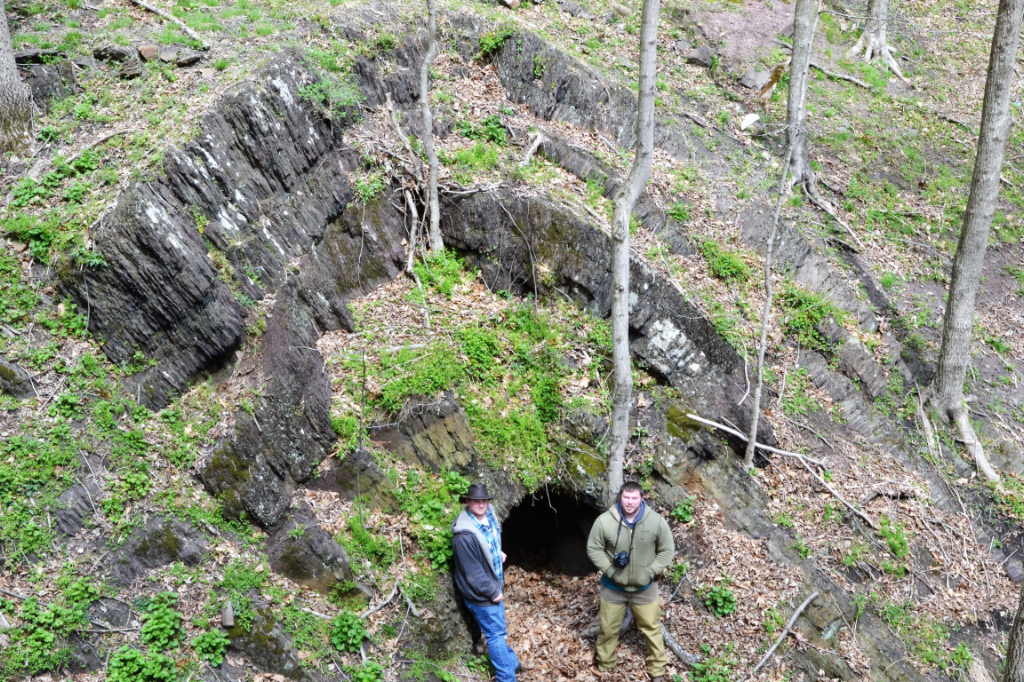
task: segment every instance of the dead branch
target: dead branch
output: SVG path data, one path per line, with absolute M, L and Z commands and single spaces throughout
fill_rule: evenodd
M 742 682 L 754 675 L 764 666 L 781 643 L 788 635 L 796 620 L 811 602 L 819 595 L 819 591 L 815 591 L 797 608 L 782 632 L 770 649 L 766 653 L 759 662 L 741 681 Z
M 661 628 L 665 644 L 679 659 L 685 665 L 691 667 L 701 662 L 701 657 L 683 650 L 674 637 L 670 634 L 663 624 Z
M 810 457 L 772 447 L 759 443 L 755 443 L 755 447 L 762 450 L 787 457 L 791 457 L 811 462 L 819 466 L 825 467 L 824 462 Z M 740 432 L 722 424 L 699 417 L 689 412 L 686 416 L 691 419 L 700 423 L 717 428 L 737 437 L 747 443 L 748 437 Z
M 389 114 L 390 119 L 404 147 L 412 160 L 411 164 L 416 170 L 414 177 L 418 183 L 423 184 L 422 164 L 419 158 L 414 152 L 408 138 L 402 130 L 397 119 L 393 102 L 390 93 L 386 93 L 385 106 Z
M 871 90 L 871 86 L 867 83 L 854 77 L 828 70 L 819 64 L 811 60 L 810 66 L 819 70 L 828 77 L 853 83 L 854 84 L 866 89 Z
M 200 36 L 197 32 L 187 26 L 184 22 L 170 14 L 141 0 L 129 0 L 134 4 L 145 9 L 178 26 L 180 30 L 190 38 L 200 43 L 202 50 L 208 50 L 209 46 Z
M 535 136 L 523 159 L 518 163 L 519 168 L 523 168 L 528 165 L 539 147 L 546 139 L 542 133 L 538 132 Z
M 806 457 L 797 454 L 796 456 L 807 471 L 824 487 L 834 496 L 856 515 L 866 522 L 871 528 L 877 530 L 878 527 L 873 520 L 857 509 L 824 480 L 820 475 L 811 468 Z
M 381 602 L 377 605 L 365 611 L 358 616 L 361 618 L 366 618 L 374 613 L 375 613 L 391 602 L 391 601 L 399 591 L 399 585 L 397 579 L 392 590 L 388 596 Z
M 834 448 L 830 442 L 823 436 L 807 425 L 784 416 L 785 421 L 790 423 L 809 432 L 818 438 L 827 446 L 834 451 Z

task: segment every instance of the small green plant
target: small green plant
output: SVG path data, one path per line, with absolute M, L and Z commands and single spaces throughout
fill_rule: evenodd
M 463 261 L 453 250 L 446 250 L 439 253 L 431 253 L 425 261 L 417 262 L 414 266 L 414 270 L 424 286 L 429 286 L 450 299 L 455 286 L 462 284 L 466 281 L 467 275 Z
M 372 201 L 382 194 L 385 188 L 385 181 L 382 173 L 378 172 L 371 172 L 364 176 L 357 178 L 354 184 L 354 192 L 357 198 L 360 202 L 365 204 Z
M 207 662 L 215 667 L 220 665 L 223 661 L 224 654 L 230 641 L 226 634 L 220 630 L 211 630 L 195 637 L 190 641 L 199 659 Z
M 690 569 L 690 565 L 685 559 L 674 563 L 670 570 L 669 574 L 674 582 L 679 582 Z
M 509 27 L 502 27 L 493 31 L 484 34 L 480 36 L 478 44 L 478 51 L 476 57 L 479 60 L 486 60 L 496 53 L 514 33 L 513 29 Z
M 794 542 L 789 547 L 790 549 L 794 549 L 802 559 L 806 559 L 812 554 L 812 549 L 805 539 L 798 536 Z
M 358 667 L 346 667 L 346 671 L 353 682 L 381 682 L 384 678 L 384 669 L 380 664 L 371 660 Z
M 482 119 L 479 124 L 463 121 L 456 122 L 455 126 L 464 137 L 475 140 L 490 142 L 504 147 L 508 142 L 506 128 L 498 116 L 491 114 Z
M 692 666 L 689 675 L 690 682 L 730 682 L 735 667 L 738 661 L 731 655 L 735 646 L 731 643 L 725 647 L 725 652 L 720 656 L 711 656 L 711 647 L 706 644 L 701 644 L 701 650 L 706 658 L 702 662 L 696 663 Z M 681 676 L 673 675 L 673 682 L 682 682 Z
M 849 568 L 854 568 L 862 560 L 867 557 L 869 552 L 866 544 L 858 538 L 843 555 L 841 559 L 841 563 Z
M 793 528 L 795 524 L 791 514 L 785 511 L 780 511 L 773 513 L 771 516 L 772 521 L 778 525 L 788 528 Z
M 330 622 L 330 640 L 338 651 L 354 652 L 359 650 L 363 640 L 367 634 L 363 620 L 357 615 L 347 610 L 343 610 Z
M 748 280 L 751 274 L 750 268 L 734 253 L 723 249 L 720 244 L 710 239 L 704 241 L 700 248 L 707 262 L 708 268 L 712 276 L 725 281 L 739 284 Z
M 157 651 L 163 651 L 175 647 L 183 637 L 182 620 L 182 615 L 174 609 L 178 599 L 177 593 L 171 592 L 162 592 L 154 596 L 145 610 L 141 632 L 142 642 Z
M 543 76 L 546 70 L 546 62 L 538 55 L 534 55 L 534 61 L 533 74 L 535 80 L 540 80 Z
M 785 624 L 785 618 L 776 608 L 772 607 L 765 610 L 763 624 L 768 635 L 772 635 L 781 631 Z
M 899 280 L 898 276 L 894 273 L 890 272 L 886 272 L 881 275 L 879 282 L 884 289 L 888 291 L 895 287 Z
M 902 560 L 907 558 L 909 554 L 909 541 L 905 531 L 900 523 L 889 518 L 885 515 L 880 516 L 880 527 L 877 534 L 885 541 L 891 554 L 897 559 Z
M 782 323 L 783 330 L 798 341 L 802 346 L 818 350 L 831 350 L 826 339 L 817 328 L 831 317 L 840 325 L 845 321 L 845 312 L 833 305 L 821 294 L 807 290 L 791 282 L 787 282 L 780 293 L 777 300 L 783 312 Z
M 139 650 L 125 645 L 110 657 L 107 669 L 107 682 L 177 682 L 178 678 L 175 662 L 171 657 L 158 653 L 146 654 Z
M 213 68 L 219 71 L 227 69 L 230 64 L 230 60 L 223 58 L 219 58 L 214 60 L 213 64 Z
M 690 218 L 689 206 L 684 201 L 677 201 L 667 212 L 668 217 L 677 222 L 682 223 L 687 223 Z
M 958 668 L 965 670 L 969 669 L 973 663 L 973 653 L 967 642 L 961 641 L 953 651 L 950 656 L 951 663 Z
M 696 500 L 696 496 L 687 496 L 684 500 L 676 505 L 671 512 L 671 517 L 678 522 L 684 524 L 689 523 L 693 520 L 694 514 L 694 504 Z
M 724 617 L 734 612 L 737 607 L 737 601 L 734 593 L 729 587 L 731 580 L 725 576 L 716 585 L 709 589 L 705 597 L 705 604 L 716 617 Z

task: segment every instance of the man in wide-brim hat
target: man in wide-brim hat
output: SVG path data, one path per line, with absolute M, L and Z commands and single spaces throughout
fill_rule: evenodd
M 503 589 L 503 566 L 506 556 L 501 547 L 501 530 L 490 504 L 492 497 L 484 484 L 471 484 L 463 499 L 467 506 L 458 516 L 452 526 L 454 553 L 454 572 L 456 588 L 478 624 L 487 642 L 491 662 L 495 669 L 497 682 L 515 682 L 520 666 L 515 652 L 508 646 Z

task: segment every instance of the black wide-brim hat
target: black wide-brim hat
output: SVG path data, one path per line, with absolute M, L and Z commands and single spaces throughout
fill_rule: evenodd
M 490 500 L 494 498 L 490 495 L 485 484 L 471 484 L 466 492 L 462 497 L 463 501 L 470 500 Z

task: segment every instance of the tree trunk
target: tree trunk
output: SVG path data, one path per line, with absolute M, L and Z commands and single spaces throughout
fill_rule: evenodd
M 862 33 L 857 42 L 846 54 L 846 59 L 852 59 L 863 54 L 865 63 L 874 59 L 882 60 L 893 73 L 903 81 L 907 82 L 894 59 L 891 49 L 887 43 L 888 9 L 889 0 L 868 0 L 867 10 L 868 14 Z
M 763 371 L 768 329 L 773 293 L 771 274 L 773 258 L 773 248 L 786 187 L 787 175 L 794 151 L 790 146 L 782 171 L 778 192 L 777 203 L 766 245 L 765 267 L 764 271 L 766 298 L 762 313 L 762 320 L 756 372 L 756 382 L 753 395 L 752 415 L 745 454 L 742 466 L 747 471 L 752 469 L 756 446 L 760 412 L 760 404 L 763 385 Z
M 968 364 L 976 298 L 999 188 L 1001 171 L 1008 134 L 1012 119 L 1009 108 L 1015 60 L 1024 10 L 1024 0 L 1001 0 L 998 8 L 985 91 L 977 153 L 967 207 L 954 261 L 944 321 L 941 347 L 932 403 L 943 416 L 958 424 L 982 472 L 990 479 L 999 479 L 986 460 L 982 449 L 964 413 L 963 388 Z
M 795 7 L 793 45 L 787 106 L 787 140 L 792 153 L 791 176 L 793 183 L 813 187 L 813 173 L 810 166 L 808 144 L 806 97 L 817 15 L 818 0 L 797 0 Z
M 0 152 L 12 151 L 18 153 L 26 151 L 31 146 L 32 132 L 32 110 L 30 90 L 20 79 L 14 58 L 13 47 L 5 13 L 4 1 L 0 0 Z
M 1003 682 L 1024 682 L 1024 627 L 1021 626 L 1024 619 L 1024 589 L 1023 587 L 1015 619 L 1010 632 L 1008 641 Z
M 429 98 L 429 70 L 439 51 L 437 33 L 437 15 L 436 0 L 428 0 L 428 48 L 420 68 L 420 95 L 423 125 L 421 137 L 428 160 L 429 171 L 427 186 L 427 193 L 429 221 L 428 239 L 431 250 L 437 252 L 443 250 L 444 246 L 439 227 L 438 170 L 438 161 L 433 142 L 433 121 Z
M 623 483 L 623 463 L 626 443 L 629 439 L 629 415 L 632 402 L 632 372 L 629 343 L 629 323 L 630 257 L 629 232 L 632 210 L 649 178 L 653 162 L 655 82 L 657 49 L 657 31 L 660 9 L 660 0 L 644 0 L 640 41 L 637 135 L 635 158 L 627 178 L 615 195 L 612 223 L 613 252 L 612 265 L 612 319 L 614 383 L 612 400 L 613 404 L 607 475 L 609 499 L 617 493 Z

